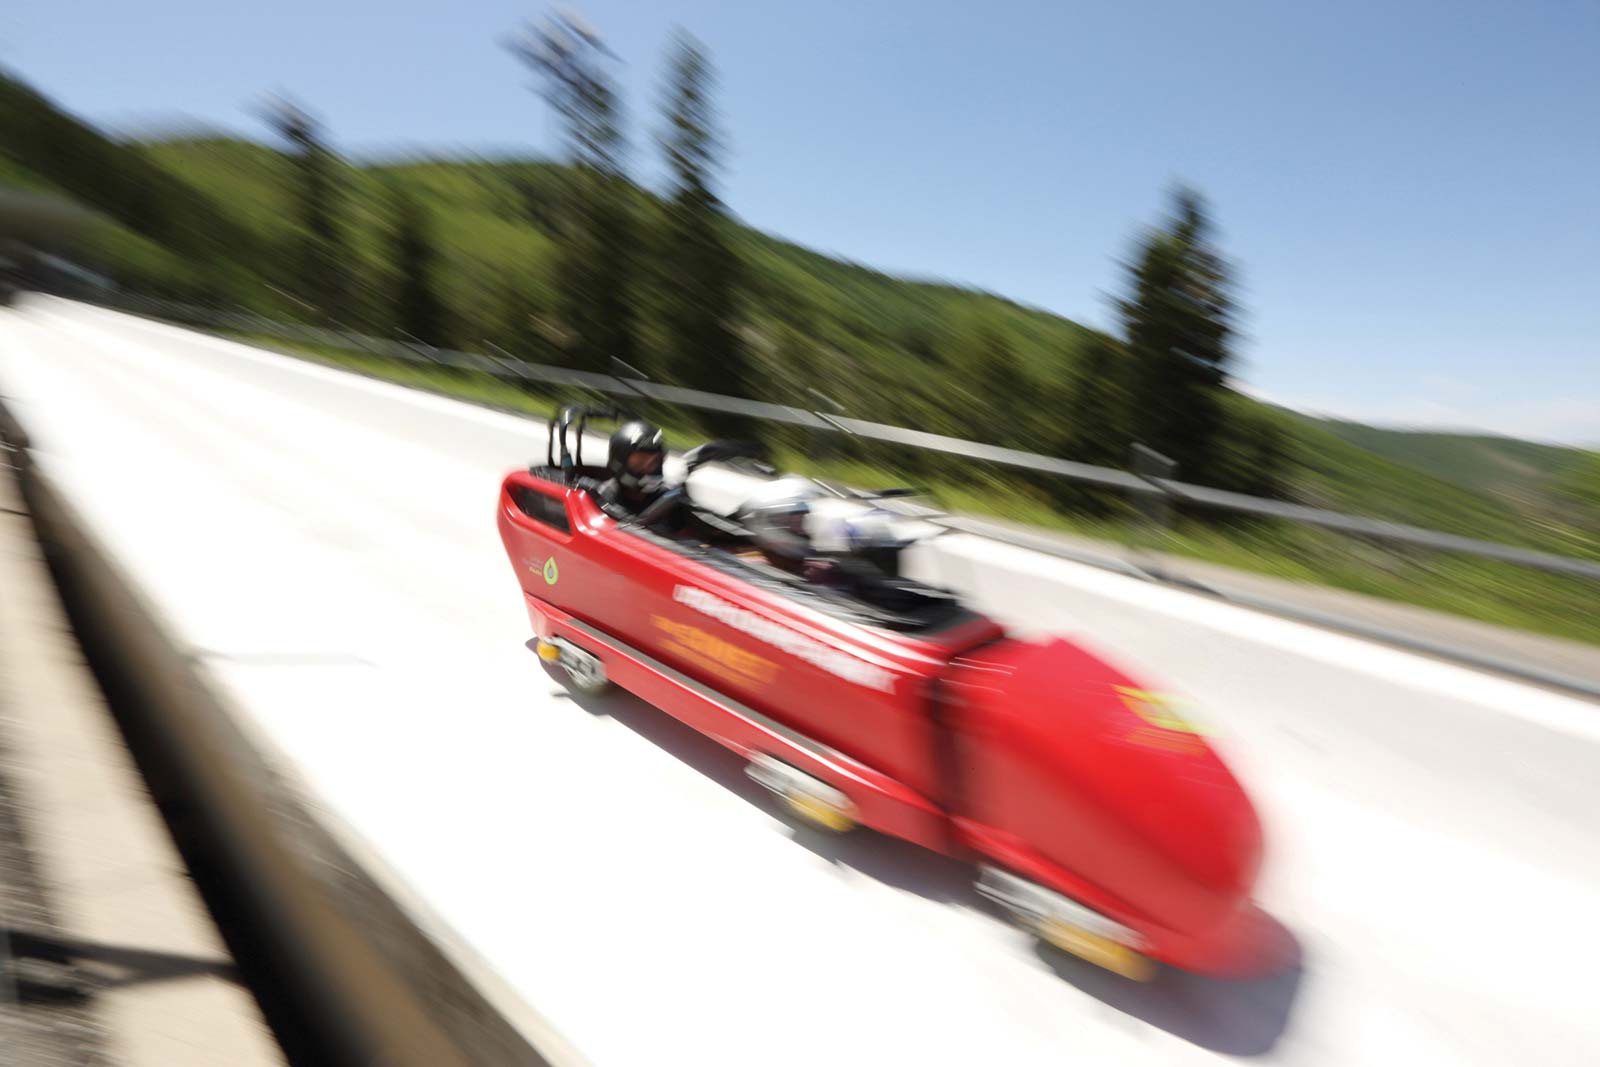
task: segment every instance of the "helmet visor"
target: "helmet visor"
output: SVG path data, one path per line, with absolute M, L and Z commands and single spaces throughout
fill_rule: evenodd
M 652 451 L 636 451 L 626 456 L 625 467 L 628 473 L 637 477 L 642 477 L 661 474 L 664 458 L 662 452 Z

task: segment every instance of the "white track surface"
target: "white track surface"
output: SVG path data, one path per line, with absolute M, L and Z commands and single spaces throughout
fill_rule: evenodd
M 483 965 L 597 1065 L 1178 1063 L 1241 1055 L 1294 1064 L 1600 1063 L 1600 1023 L 1591 971 L 1600 943 L 1600 707 L 1005 546 L 950 535 L 925 548 L 917 565 L 1027 629 L 1065 631 L 1195 701 L 1264 814 L 1270 850 L 1261 899 L 1301 942 L 1301 969 L 1239 987 L 1172 974 L 1139 987 L 1038 948 L 978 905 L 962 866 L 868 834 L 825 840 L 781 822 L 724 752 L 626 694 L 575 701 L 542 669 L 492 520 L 498 478 L 544 448 L 540 426 L 142 320 L 52 300 L 0 313 L 0 387 L 34 435 L 40 461 L 195 651 L 212 678 L 329 812 L 410 888 L 453 953 Z

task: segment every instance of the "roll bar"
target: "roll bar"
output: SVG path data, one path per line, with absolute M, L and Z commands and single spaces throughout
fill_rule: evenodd
M 547 465 L 561 469 L 565 481 L 569 484 L 576 478 L 578 470 L 583 467 L 583 438 L 589 418 L 623 421 L 635 417 L 631 412 L 616 408 L 591 409 L 581 404 L 560 405 L 547 425 Z M 575 432 L 575 440 L 569 440 L 569 431 Z
M 590 418 L 624 421 L 638 417 L 633 412 L 618 408 L 603 408 L 591 409 L 581 404 L 565 404 L 558 407 L 547 425 L 547 446 L 546 465 L 560 469 L 569 483 L 575 475 L 574 471 L 583 467 L 583 437 Z M 747 460 L 763 473 L 772 473 L 774 469 L 765 462 L 766 453 L 762 446 L 749 442 L 729 440 L 717 440 L 702 444 L 684 454 L 687 470 L 692 471 L 704 463 Z

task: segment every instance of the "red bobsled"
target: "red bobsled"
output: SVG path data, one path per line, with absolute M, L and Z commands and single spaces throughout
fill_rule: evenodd
M 749 759 L 749 774 L 800 815 L 831 830 L 863 825 L 978 864 L 980 890 L 1030 930 L 1065 950 L 1132 978 L 1149 977 L 1153 959 L 1203 974 L 1242 977 L 1272 966 L 1282 933 L 1250 900 L 1262 852 L 1262 833 L 1251 802 L 1217 754 L 1162 698 L 1068 640 L 1022 641 L 943 592 L 885 573 L 883 592 L 822 588 L 769 565 L 728 516 L 707 511 L 712 536 L 672 537 L 606 516 L 578 479 L 606 476 L 582 464 L 583 409 L 567 407 L 552 423 L 548 463 L 505 477 L 498 506 L 498 528 L 520 584 L 543 659 L 560 664 L 579 689 L 615 683 Z

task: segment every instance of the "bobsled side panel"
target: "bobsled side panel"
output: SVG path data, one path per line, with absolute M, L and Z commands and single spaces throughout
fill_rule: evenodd
M 502 484 L 497 519 L 502 542 L 522 590 L 584 619 L 593 606 L 627 594 L 622 578 L 599 567 L 585 548 L 590 535 L 582 508 L 572 506 L 584 498 L 583 493 L 519 470 L 507 476 Z
M 935 794 L 933 730 L 925 709 L 927 680 L 943 663 L 891 645 L 877 645 L 861 638 L 860 628 L 837 622 L 644 539 L 622 533 L 597 539 L 594 549 L 601 566 L 629 575 L 630 603 L 604 620 L 615 634 L 718 690 L 901 781 L 924 795 Z
M 948 839 L 946 817 L 933 801 L 903 783 L 718 692 L 648 654 L 531 596 L 524 596 L 537 633 L 569 640 L 602 659 L 609 679 L 716 742 L 749 759 L 761 754 L 771 755 L 841 790 L 855 804 L 860 823 L 931 849 L 944 847 Z
M 935 728 L 928 713 L 930 680 L 944 669 L 952 640 L 972 644 L 1000 633 L 997 625 L 981 618 L 944 637 L 945 645 L 875 630 L 832 617 L 628 531 L 599 511 L 589 495 L 516 471 L 502 491 L 501 532 L 524 592 L 719 692 L 900 782 L 920 796 L 939 797 Z M 565 494 L 572 535 L 564 540 L 518 509 L 508 494 L 512 485 Z

